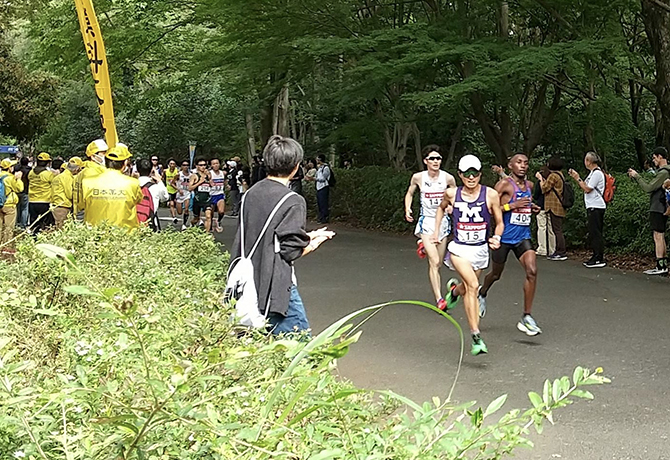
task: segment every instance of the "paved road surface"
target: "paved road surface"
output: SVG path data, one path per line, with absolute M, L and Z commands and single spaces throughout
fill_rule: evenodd
M 582 401 L 556 413 L 557 426 L 547 428 L 542 436 L 532 435 L 536 449 L 518 451 L 516 459 L 670 459 L 670 281 L 612 269 L 588 270 L 577 261 L 557 262 L 539 260 L 539 282 L 534 315 L 545 333 L 537 338 L 529 338 L 515 329 L 521 310 L 523 273 L 511 254 L 505 274 L 488 295 L 489 312 L 482 323 L 482 333 L 490 350 L 488 355 L 478 357 L 466 356 L 454 398 L 460 401 L 477 400 L 484 406 L 501 394 L 510 394 L 506 408 L 528 407 L 527 391 L 541 391 L 543 380 L 571 374 L 575 366 L 603 367 L 613 384 L 594 388 L 595 401 Z M 426 264 L 415 255 L 415 239 L 334 227 L 339 236 L 296 264 L 299 284 L 313 329 L 318 333 L 330 323 L 359 308 L 391 300 L 412 299 L 431 301 Z M 389 307 L 365 325 L 361 340 L 340 363 L 340 373 L 360 386 L 373 389 L 391 389 L 421 402 L 435 395 L 444 398 L 452 382 L 458 358 L 458 336 L 448 322 L 419 307 Z M 224 234 L 219 238 L 226 246 L 231 243 L 237 220 L 227 218 Z M 467 329 L 461 305 L 455 309 L 454 317 Z M 450 273 L 444 268 L 443 279 Z

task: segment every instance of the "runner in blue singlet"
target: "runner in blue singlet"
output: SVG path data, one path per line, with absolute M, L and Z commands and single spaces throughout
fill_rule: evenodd
M 472 338 L 471 354 L 476 355 L 489 352 L 481 337 L 479 329 L 479 317 L 477 303 L 480 271 L 488 266 L 489 247 L 494 250 L 499 248 L 504 227 L 498 194 L 495 190 L 480 184 L 481 174 L 481 161 L 473 155 L 466 155 L 459 161 L 458 170 L 463 186 L 456 189 L 450 188 L 445 191 L 444 199 L 437 210 L 435 221 L 436 228 L 440 228 L 445 211 L 449 206 L 453 206 L 452 220 L 454 225 L 454 240 L 448 245 L 449 257 L 445 262 L 460 275 L 463 283 L 459 284 L 452 278 L 447 284 L 447 309 L 453 308 L 462 295 Z M 436 242 L 439 236 L 436 232 L 433 237 Z M 493 236 L 489 237 L 491 229 L 495 230 Z
M 491 271 L 485 278 L 479 293 L 479 313 L 482 318 L 486 312 L 486 297 L 490 288 L 502 275 L 509 252 L 513 251 L 526 273 L 524 285 L 524 309 L 522 319 L 517 323 L 517 328 L 529 336 L 535 336 L 542 332 L 540 328 L 531 315 L 533 301 L 536 289 L 537 271 L 536 256 L 531 239 L 531 217 L 533 211 L 538 212 L 539 208 L 531 203 L 532 197 L 533 184 L 526 179 L 528 167 L 528 157 L 524 154 L 516 154 L 511 159 L 508 165 L 511 173 L 509 177 L 498 182 L 496 189 L 500 196 L 500 207 L 502 208 L 505 227 L 502 236 L 501 247 L 492 253 L 493 266 Z

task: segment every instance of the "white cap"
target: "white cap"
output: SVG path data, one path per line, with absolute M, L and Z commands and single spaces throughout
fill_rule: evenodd
M 237 164 L 235 161 L 230 160 L 226 162 L 227 165 L 234 168 L 235 166 L 236 168 Z
M 482 167 L 480 160 L 476 156 L 472 155 L 466 155 L 461 158 L 458 165 L 458 169 L 460 172 L 464 172 L 470 169 L 474 169 L 480 172 Z

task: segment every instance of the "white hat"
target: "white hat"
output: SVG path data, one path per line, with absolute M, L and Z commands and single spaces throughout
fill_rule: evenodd
M 225 163 L 230 167 L 231 167 L 235 168 L 237 165 L 238 164 L 234 161 L 230 160 Z
M 461 158 L 458 165 L 458 169 L 460 172 L 464 172 L 470 169 L 474 169 L 480 172 L 482 166 L 480 160 L 476 156 L 472 155 L 466 155 Z

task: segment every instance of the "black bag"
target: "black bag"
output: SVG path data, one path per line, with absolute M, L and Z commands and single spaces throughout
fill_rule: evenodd
M 329 187 L 333 188 L 336 187 L 336 183 L 337 183 L 335 175 L 332 167 L 328 164 L 326 164 L 330 172 L 330 177 L 328 181 L 328 183 Z
M 570 183 L 566 182 L 562 175 L 557 173 L 561 179 L 563 183 L 563 194 L 564 195 L 560 196 L 555 188 L 552 189 L 558 198 L 565 210 L 569 209 L 574 205 L 575 199 L 574 189 L 572 187 Z

